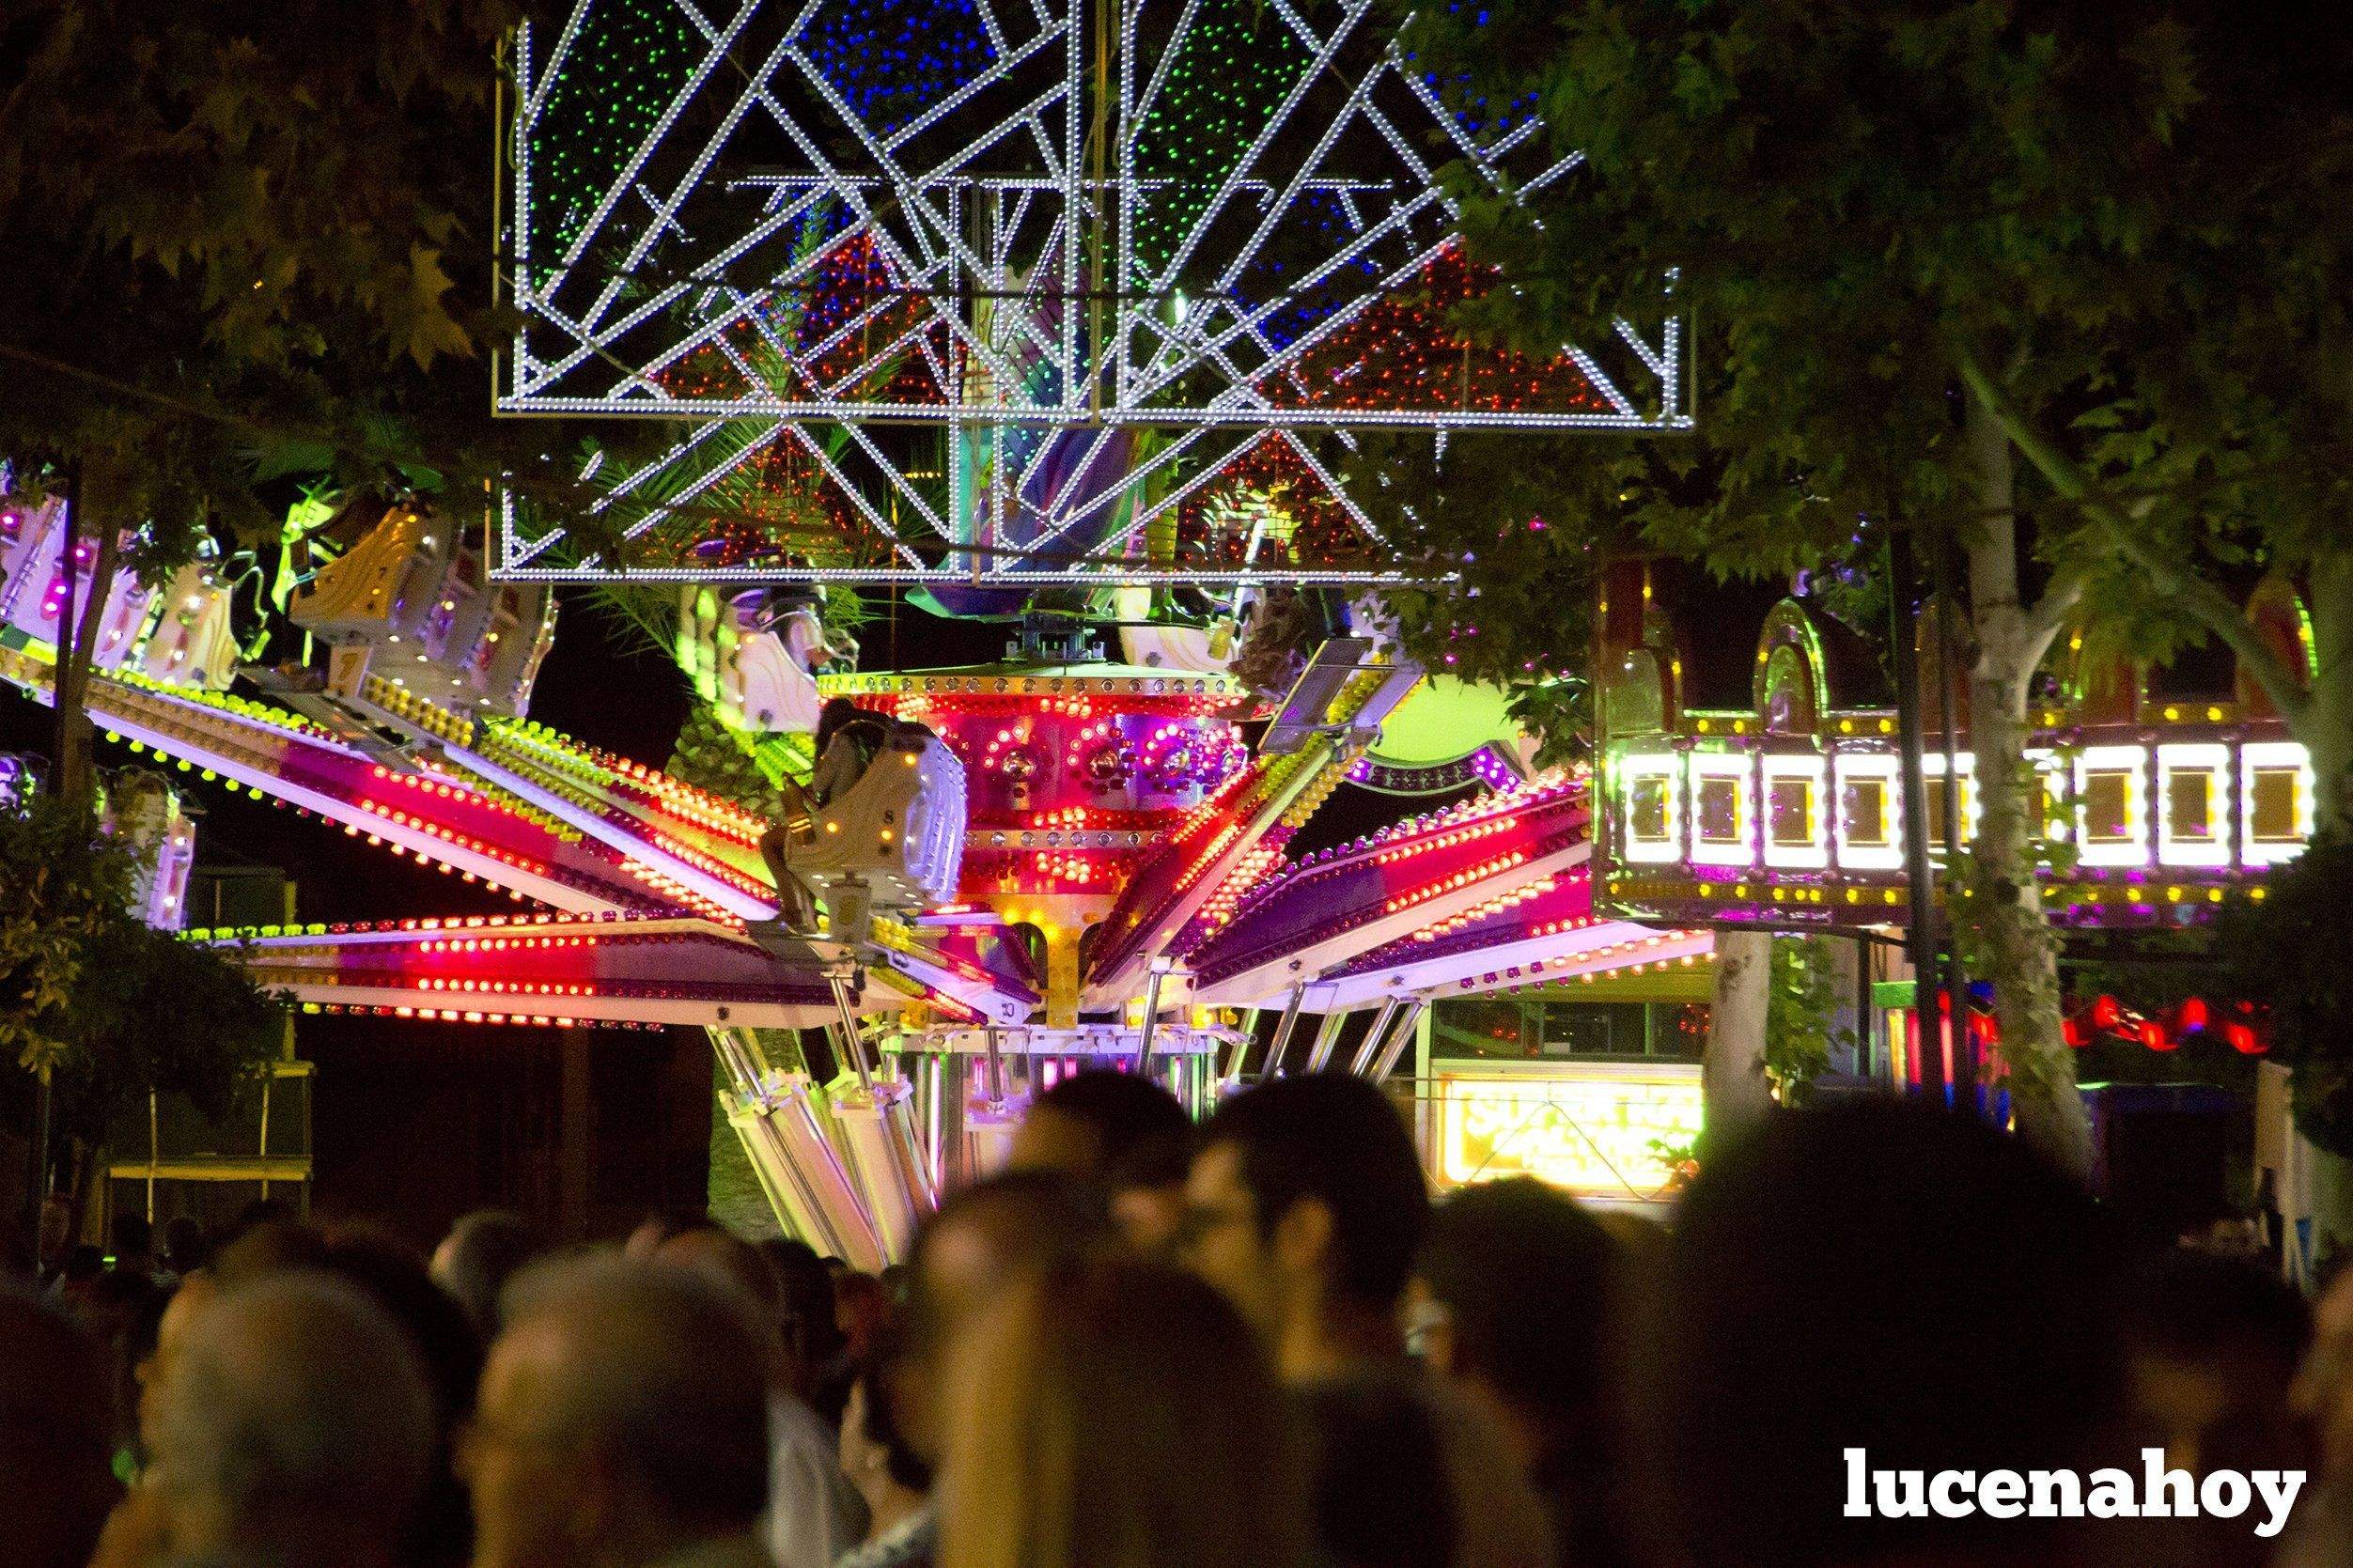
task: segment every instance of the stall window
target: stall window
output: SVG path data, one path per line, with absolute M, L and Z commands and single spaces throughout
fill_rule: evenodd
M 2252 769 L 2249 800 L 2251 839 L 2259 845 L 2293 845 L 2302 839 L 2300 793 L 2303 769 L 2298 766 L 2258 765 Z
M 2212 843 L 2217 833 L 2215 804 L 2214 774 L 2204 769 L 2183 768 L 2166 774 L 2165 803 L 2167 831 L 2172 840 L 2187 843 Z
M 2092 768 L 2082 776 L 2082 799 L 2085 843 L 2092 845 L 2115 845 L 2134 842 L 2130 795 L 2138 781 L 2136 770 L 2120 768 Z
M 1662 774 L 1636 777 L 1629 787 L 1628 819 L 1629 835 L 1635 842 L 1655 844 L 1669 841 L 1674 834 L 1670 817 L 1671 780 Z
M 1842 809 L 1847 828 L 1847 842 L 1851 847 L 1886 848 L 1890 843 L 1889 780 L 1876 777 L 1852 777 L 1844 784 Z
M 1741 807 L 1742 779 L 1718 776 L 1702 776 L 1696 784 L 1696 820 L 1699 839 L 1704 844 L 1737 846 L 1744 842 Z
M 1815 844 L 1814 821 L 1815 782 L 1809 777 L 1784 775 L 1768 777 L 1768 826 L 1770 844 L 1782 847 L 1809 847 Z

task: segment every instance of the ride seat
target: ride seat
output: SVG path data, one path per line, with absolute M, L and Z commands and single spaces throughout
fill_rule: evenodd
M 885 731 L 880 747 L 856 781 L 822 806 L 788 797 L 792 809 L 782 826 L 790 871 L 834 906 L 833 891 L 855 883 L 873 905 L 912 910 L 952 900 L 959 878 L 965 827 L 965 780 L 963 765 L 936 735 L 921 724 L 893 721 Z

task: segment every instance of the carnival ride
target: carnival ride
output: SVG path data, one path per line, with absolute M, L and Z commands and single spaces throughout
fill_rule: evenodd
M 911 749 L 885 750 L 853 787 L 812 815 L 806 865 L 830 918 L 807 934 L 769 930 L 780 904 L 757 847 L 766 821 L 667 774 L 569 740 L 523 717 L 553 617 L 546 595 L 462 578 L 479 567 L 427 516 L 397 506 L 293 599 L 292 619 L 324 643 L 324 670 L 247 665 L 255 697 L 155 674 L 184 618 L 204 624 L 225 586 L 199 582 L 95 654 L 87 708 L 108 737 L 539 907 L 535 912 L 360 928 L 312 926 L 196 935 L 237 946 L 258 979 L 314 1010 L 463 1022 L 698 1024 L 709 1030 L 736 1085 L 730 1112 L 787 1224 L 849 1258 L 887 1259 L 940 1185 L 990 1159 L 1025 1085 L 1079 1061 L 1119 1061 L 1165 1077 L 1196 1105 L 1242 1064 L 1239 1008 L 1283 1008 L 1279 1052 L 1302 1012 L 1325 1016 L 1305 1062 L 1324 1066 L 1348 1012 L 1379 1013 L 1355 1065 L 1385 1077 L 1407 1036 L 1399 1016 L 1421 1000 L 1704 953 L 1705 939 L 1597 919 L 1589 911 L 1582 781 L 1549 775 L 1292 862 L 1282 846 L 1359 761 L 1419 673 L 1362 638 L 1327 644 L 1252 749 L 1239 724 L 1265 706 L 1225 674 L 1173 673 L 1079 657 L 910 675 L 812 675 L 771 646 L 760 665 L 897 723 Z M 58 598 L 18 592 L 0 633 L 0 677 L 40 698 L 51 691 Z M 7 585 L 55 581 L 61 502 L 9 497 Z M 826 1031 L 844 1070 L 829 1083 L 771 1063 L 772 1031 Z M 834 924 L 853 903 L 868 910 L 856 940 Z
M 1455 195 L 1428 155 L 1519 199 L 1575 165 L 1551 156 L 1527 105 L 1464 107 L 1374 26 L 1369 0 L 1124 0 L 1110 8 L 997 0 L 849 0 L 726 12 L 670 0 L 582 0 L 552 38 L 521 35 L 504 219 L 522 324 L 499 389 L 502 411 L 538 415 L 656 416 L 687 433 L 650 454 L 580 463 L 569 515 L 520 486 L 499 497 L 478 533 L 422 505 L 395 505 L 336 558 L 287 575 L 284 619 L 310 655 L 266 663 L 230 630 L 231 582 L 202 563 L 148 597 L 128 578 L 89 583 L 90 551 L 61 560 L 60 501 L 36 490 L 0 498 L 0 678 L 46 700 L 71 572 L 82 590 L 105 592 L 86 706 L 115 739 L 534 907 L 511 916 L 192 935 L 234 945 L 257 978 L 311 1009 L 466 1023 L 701 1025 L 720 1057 L 729 1115 L 780 1218 L 818 1246 L 869 1268 L 897 1255 L 940 1189 L 1000 1153 L 1024 1091 L 1087 1061 L 1160 1076 L 1196 1109 L 1246 1070 L 1342 1067 L 1384 1079 L 1430 1002 L 1581 977 L 1698 963 L 1726 913 L 1711 869 L 1693 897 L 1652 886 L 1689 861 L 1744 877 L 1726 896 L 1824 912 L 1881 896 L 1849 814 L 1825 848 L 1830 789 L 1854 790 L 1878 768 L 1824 740 L 1800 767 L 1717 745 L 1707 715 L 1685 718 L 1670 687 L 1649 737 L 1605 750 L 1600 807 L 1582 772 L 1529 773 L 1524 747 L 1466 699 L 1430 704 L 1423 674 L 1384 635 L 1376 594 L 1410 577 L 1317 436 L 1451 427 L 1672 429 L 1687 424 L 1673 315 L 1545 357 L 1473 350 L 1447 308 L 1488 281 L 1462 259 Z M 787 820 L 576 741 L 528 718 L 531 685 L 553 634 L 555 582 L 649 583 L 666 598 L 681 670 L 771 776 Z M 826 584 L 876 584 L 947 613 L 1026 621 L 1003 662 L 890 674 L 858 668 L 815 608 Z M 1279 691 L 1253 691 L 1231 669 L 1259 595 L 1324 595 L 1329 634 Z M 1300 829 L 1345 781 L 1399 793 L 1481 792 L 1344 845 L 1295 854 Z M 820 798 L 817 722 L 840 698 L 884 729 L 877 755 Z M 1276 1014 L 1263 1060 L 1253 1061 L 1253 1010 Z M 1647 622 L 1625 657 L 1662 650 Z

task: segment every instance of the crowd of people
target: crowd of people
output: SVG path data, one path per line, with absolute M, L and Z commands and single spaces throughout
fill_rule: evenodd
M 2134 1245 L 2088 1194 L 1986 1126 L 1891 1100 L 1784 1113 L 1710 1157 L 1666 1223 L 1589 1209 L 1527 1180 L 1469 1187 L 1433 1205 L 1404 1118 L 1381 1090 L 1342 1074 L 1286 1078 L 1239 1092 L 1198 1126 L 1158 1087 L 1116 1072 L 1065 1078 L 1031 1108 L 1007 1170 L 948 1196 L 900 1268 L 864 1276 L 793 1241 L 742 1239 L 698 1214 L 654 1214 L 623 1240 L 556 1248 L 514 1215 L 469 1215 L 428 1260 L 368 1230 L 315 1226 L 264 1206 L 224 1235 L 121 1224 L 111 1265 L 86 1254 L 0 1291 L 0 1565 L 80 1568 L 1622 1568 L 1796 1564 L 2327 1563 L 2353 1551 L 2353 1277 L 2307 1302 L 2252 1261 Z M 2308 1469 L 2314 1479 L 2288 1530 L 2266 1540 L 2243 1518 L 1853 1517 L 1847 1451 L 1883 1466 L 1985 1471 L 2124 1464 L 2149 1447 L 2183 1469 Z

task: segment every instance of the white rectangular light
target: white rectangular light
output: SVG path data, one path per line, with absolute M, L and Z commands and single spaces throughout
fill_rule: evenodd
M 2313 833 L 2314 821 L 2314 778 L 2306 748 L 2299 742 L 2250 742 L 2239 747 L 2240 865 L 2252 868 L 2279 864 L 2299 856 Z
M 2158 746 L 2157 816 L 2158 860 L 2166 866 L 2221 867 L 2232 864 L 2233 772 L 2229 747 L 2219 743 L 2168 743 Z
M 1757 861 L 1756 756 L 1746 753 L 1693 752 L 1688 755 L 1691 859 L 1693 864 L 1733 867 L 1753 866 Z
M 1683 859 L 1681 758 L 1674 753 L 1625 755 L 1615 762 L 1620 854 L 1629 863 L 1675 863 Z
M 2146 867 L 2151 862 L 2149 795 L 2149 748 L 2137 745 L 2090 746 L 2078 754 L 2075 765 L 2075 811 L 2080 864 L 2111 867 Z
M 1835 841 L 1840 867 L 1862 870 L 1892 870 L 1903 867 L 1906 824 L 1902 810 L 1899 757 L 1887 753 L 1838 753 L 1832 764 L 1839 795 L 1835 815 Z
M 1948 759 L 1944 754 L 1929 753 L 1924 757 L 1924 832 L 1929 831 L 1940 819 L 1951 832 L 1955 815 L 1948 802 L 1940 812 L 1939 804 L 1949 788 L 1959 796 L 1957 835 L 1963 846 L 1973 841 L 1982 819 L 1982 805 L 1976 784 L 1973 753 L 1955 753 Z M 1941 858 L 1947 847 L 1930 837 L 1926 846 L 1929 855 Z
M 1830 863 L 1829 802 L 1827 799 L 1827 759 L 1819 755 L 1769 753 L 1763 758 L 1762 832 L 1765 863 L 1770 868 L 1824 869 Z

